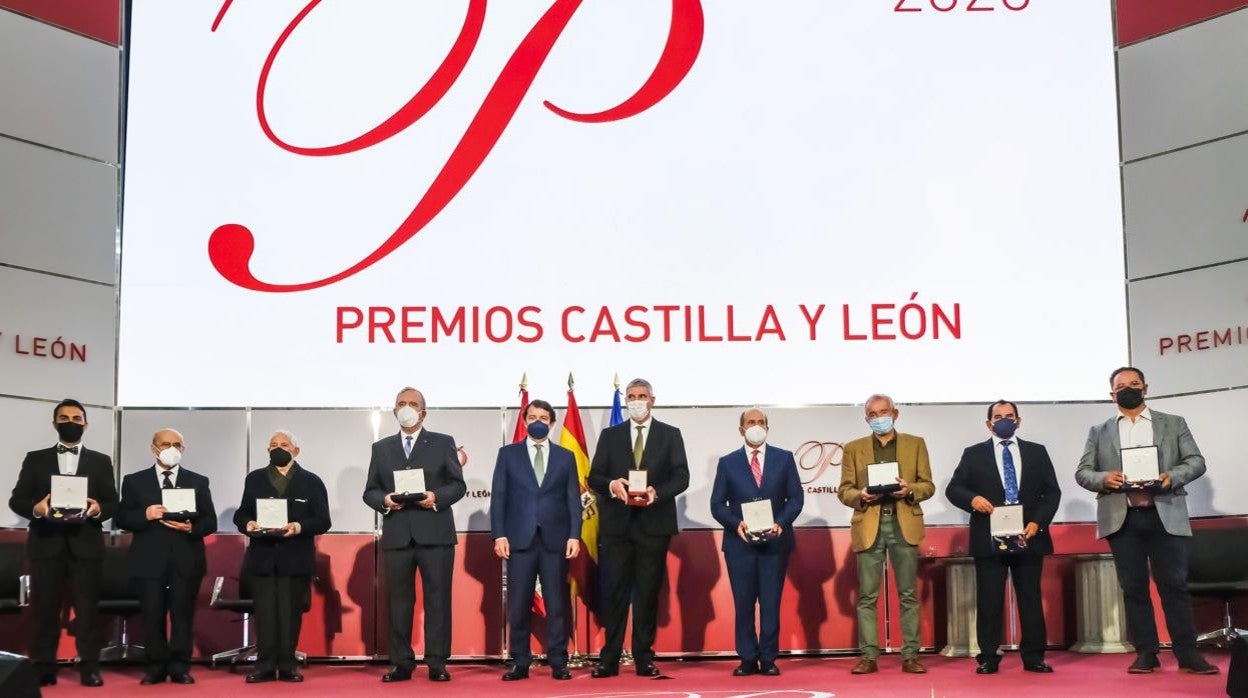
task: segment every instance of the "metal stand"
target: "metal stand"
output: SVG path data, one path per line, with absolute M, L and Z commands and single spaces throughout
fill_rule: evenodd
M 569 597 L 571 613 L 571 630 L 570 634 L 572 642 L 572 650 L 569 654 L 567 662 L 568 669 L 580 669 L 586 667 L 589 663 L 588 655 L 582 654 L 579 650 L 579 642 L 577 637 L 578 631 L 577 600 L 573 594 L 569 593 Z
M 1197 643 L 1206 642 L 1212 642 L 1218 645 L 1229 647 L 1232 640 L 1247 632 L 1246 631 L 1235 627 L 1231 617 L 1229 600 L 1224 600 L 1224 614 L 1223 627 L 1216 630 L 1201 634 L 1196 639 Z

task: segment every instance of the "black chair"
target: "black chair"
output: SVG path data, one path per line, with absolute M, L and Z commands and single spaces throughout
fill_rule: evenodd
M 116 628 L 112 643 L 101 650 L 101 660 L 121 660 L 142 659 L 145 647 L 129 643 L 128 620 L 142 611 L 137 586 L 132 583 L 129 566 L 129 537 L 115 536 L 104 548 L 100 594 L 98 609 L 100 614 L 114 616 Z
M 24 542 L 0 543 L 0 613 L 9 614 L 19 613 L 29 605 L 30 576 L 22 574 L 24 559 Z
M 240 661 L 255 662 L 257 646 L 253 638 L 254 632 L 251 626 L 251 617 L 254 607 L 252 593 L 247 575 L 240 572 L 237 582 L 237 594 L 232 597 L 223 595 L 226 577 L 219 576 L 215 579 L 209 606 L 213 609 L 229 611 L 237 614 L 241 617 L 242 629 L 242 647 L 213 654 L 210 661 L 210 666 L 215 667 L 218 661 L 229 660 L 231 672 Z M 307 654 L 296 651 L 296 659 L 306 665 Z
M 1195 529 L 1191 540 L 1188 579 L 1188 589 L 1193 596 L 1204 596 L 1217 598 L 1222 601 L 1224 609 L 1223 627 L 1213 631 L 1201 634 L 1197 638 L 1198 642 L 1214 641 L 1220 644 L 1226 644 L 1246 631 L 1236 628 L 1231 619 L 1230 602 L 1235 596 L 1248 593 L 1248 527 Z

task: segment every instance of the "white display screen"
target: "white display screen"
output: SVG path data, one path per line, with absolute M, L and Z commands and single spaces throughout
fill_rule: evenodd
M 966 0 L 950 3 L 925 0 L 702 0 L 326 1 L 133 0 L 129 60 L 118 400 L 125 406 L 368 406 L 388 403 L 399 386 L 417 384 L 438 407 L 510 404 L 522 373 L 536 395 L 559 396 L 572 372 L 583 403 L 609 400 L 613 378 L 647 377 L 663 405 L 855 403 L 880 390 L 908 403 L 1103 398 L 1108 372 L 1127 358 L 1111 4 L 1085 1 Z

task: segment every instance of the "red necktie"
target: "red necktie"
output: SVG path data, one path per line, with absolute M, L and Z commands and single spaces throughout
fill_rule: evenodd
M 750 464 L 752 473 L 757 486 L 761 486 L 762 469 L 758 457 L 759 449 L 753 449 Z

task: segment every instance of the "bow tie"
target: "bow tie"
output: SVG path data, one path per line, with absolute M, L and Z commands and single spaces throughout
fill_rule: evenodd
M 58 454 L 69 452 L 77 455 L 79 452 L 79 447 L 77 446 L 68 447 L 61 444 L 57 444 L 56 450 Z

